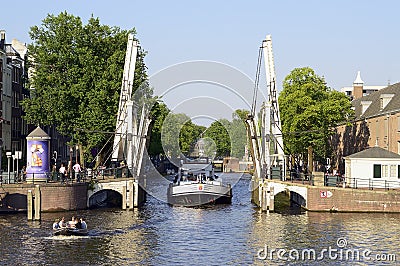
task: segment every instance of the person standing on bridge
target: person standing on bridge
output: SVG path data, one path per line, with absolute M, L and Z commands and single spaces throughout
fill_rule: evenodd
M 75 178 L 76 182 L 79 182 L 81 169 L 80 165 L 77 161 L 76 163 L 73 167 L 73 169 L 75 173 Z
M 61 167 L 59 168 L 59 172 L 61 176 L 61 181 L 63 184 L 65 180 L 66 170 L 66 169 L 63 163 L 61 163 Z

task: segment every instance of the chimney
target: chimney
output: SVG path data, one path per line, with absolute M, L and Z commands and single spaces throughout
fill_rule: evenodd
M 6 31 L 4 30 L 0 30 L 0 49 L 3 50 L 4 50 L 5 40 Z
M 363 86 L 364 82 L 362 80 L 360 75 L 360 71 L 358 71 L 356 79 L 353 83 L 353 93 L 354 99 L 357 99 L 363 97 Z

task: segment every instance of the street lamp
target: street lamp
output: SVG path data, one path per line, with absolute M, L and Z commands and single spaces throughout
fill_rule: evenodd
M 72 168 L 71 170 L 72 164 L 72 158 L 73 148 L 74 147 L 70 146 L 70 161 L 68 167 L 68 171 L 71 178 L 72 178 L 72 174 L 71 172 Z
M 14 173 L 15 171 L 15 161 L 16 157 L 15 154 L 11 156 L 12 158 L 12 171 L 10 172 Z
M 15 151 L 15 155 L 14 156 L 17 161 L 17 165 L 16 172 L 18 178 L 19 176 L 19 160 L 22 159 L 22 151 Z M 13 166 L 14 168 L 14 165 Z
M 10 183 L 10 159 L 12 155 L 12 152 L 6 152 L 6 155 L 8 159 L 8 183 Z
M 77 164 L 79 160 L 78 159 L 78 155 L 79 145 L 76 145 L 76 162 Z

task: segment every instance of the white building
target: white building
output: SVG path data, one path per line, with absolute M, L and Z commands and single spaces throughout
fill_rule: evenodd
M 345 163 L 345 169 L 346 185 L 347 185 L 353 188 L 400 188 L 400 155 L 379 147 L 373 147 L 357 153 L 344 157 Z

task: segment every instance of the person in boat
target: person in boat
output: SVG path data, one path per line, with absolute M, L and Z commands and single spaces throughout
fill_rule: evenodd
M 75 218 L 75 228 L 80 229 L 82 229 L 82 224 L 80 220 L 81 219 Z
M 71 220 L 68 222 L 67 227 L 73 228 L 77 227 L 75 226 L 76 224 L 76 220 L 74 216 L 72 216 Z
M 53 229 L 59 229 L 60 227 L 59 222 L 61 221 L 59 219 L 55 219 L 55 220 L 53 224 Z
M 82 229 L 87 229 L 87 225 L 83 218 L 80 218 L 81 225 Z
M 63 228 L 67 226 L 66 222 L 65 224 L 65 219 L 63 216 L 62 218 L 59 222 L 59 228 Z

